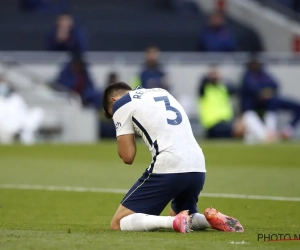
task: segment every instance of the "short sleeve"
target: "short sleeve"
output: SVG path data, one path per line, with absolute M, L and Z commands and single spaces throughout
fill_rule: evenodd
M 113 118 L 116 129 L 116 135 L 117 137 L 122 135 L 129 134 L 135 134 L 132 121 L 132 114 L 133 110 L 131 101 L 125 102 L 124 101 L 122 97 L 121 99 L 116 102 L 113 107 L 114 111 Z

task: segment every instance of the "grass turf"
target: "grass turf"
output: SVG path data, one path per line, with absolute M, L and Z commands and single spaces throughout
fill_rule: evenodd
M 300 202 L 216 198 L 200 197 L 198 210 L 202 211 L 212 204 L 221 211 L 234 216 L 239 219 L 245 228 L 245 233 L 239 234 L 226 233 L 209 230 L 183 235 L 167 230 L 156 232 L 113 232 L 108 229 L 110 220 L 123 195 L 107 193 L 90 193 L 26 190 L 0 189 L 0 249 L 85 249 L 184 249 L 300 249 L 300 241 L 276 242 L 258 242 L 258 234 L 277 234 L 281 233 L 300 234 Z M 20 184 L 112 188 L 128 189 L 141 174 L 151 160 L 149 154 L 143 145 L 138 145 L 138 156 L 133 166 L 125 166 L 117 156 L 115 142 L 104 142 L 97 145 L 84 146 L 80 145 L 67 146 L 57 145 L 45 145 L 30 147 L 15 146 L 7 147 L 0 147 L 0 184 Z M 269 146 L 244 146 L 238 143 L 208 142 L 201 144 L 205 154 L 208 172 L 204 193 L 226 193 L 292 197 L 300 197 L 300 167 L 300 144 L 281 144 Z M 168 214 L 166 209 L 162 214 Z

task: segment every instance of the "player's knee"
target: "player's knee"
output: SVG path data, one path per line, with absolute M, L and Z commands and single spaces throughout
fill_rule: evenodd
M 120 230 L 120 220 L 113 219 L 110 224 L 110 229 L 113 230 Z

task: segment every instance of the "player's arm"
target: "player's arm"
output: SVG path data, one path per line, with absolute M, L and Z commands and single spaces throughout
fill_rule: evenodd
M 132 164 L 135 158 L 136 152 L 136 147 L 135 138 L 134 134 L 126 134 L 117 137 L 118 149 L 118 154 L 125 164 L 129 164 L 130 165 Z
M 134 131 L 132 120 L 133 105 L 132 105 L 131 101 L 124 103 L 124 99 L 116 102 L 114 108 L 117 109 L 114 113 L 113 118 L 116 127 L 116 131 L 118 148 L 118 153 L 123 162 L 130 165 L 133 163 L 136 153 L 136 147 Z

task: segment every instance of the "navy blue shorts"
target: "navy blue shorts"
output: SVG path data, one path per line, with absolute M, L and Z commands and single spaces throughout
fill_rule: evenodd
M 183 210 L 189 210 L 191 214 L 198 212 L 197 205 L 199 195 L 204 186 L 205 178 L 205 173 L 199 172 L 164 174 L 156 174 L 145 172 L 127 193 L 121 203 L 125 207 L 137 213 L 143 213 L 153 215 L 159 215 L 171 200 L 171 206 L 174 212 L 178 213 Z

